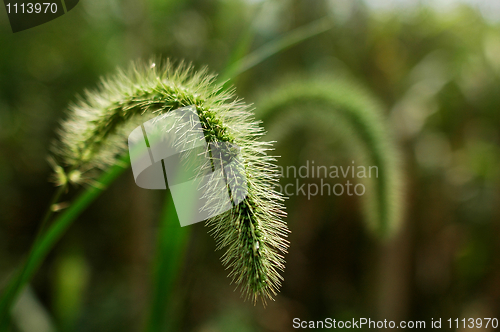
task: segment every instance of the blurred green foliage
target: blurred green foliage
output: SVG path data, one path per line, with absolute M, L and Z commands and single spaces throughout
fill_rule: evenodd
M 461 4 L 448 11 L 437 11 L 424 5 L 377 12 L 359 1 L 288 0 L 284 1 L 192 0 L 188 1 L 82 0 L 77 7 L 62 17 L 41 26 L 12 35 L 5 12 L 0 13 L 0 288 L 5 284 L 31 245 L 39 220 L 55 188 L 47 181 L 51 170 L 45 158 L 67 103 L 85 88 L 95 86 L 99 77 L 133 60 L 155 54 L 193 62 L 197 66 L 209 65 L 210 69 L 222 73 L 242 35 L 253 31 L 249 51 L 299 26 L 329 15 L 335 23 L 331 30 L 271 57 L 237 78 L 237 93 L 251 103 L 266 99 L 267 92 L 291 77 L 343 77 L 357 82 L 381 100 L 403 155 L 407 207 L 402 231 L 390 242 L 379 244 L 363 230 L 359 201 L 354 197 L 292 197 L 287 202 L 292 245 L 287 259 L 284 286 L 276 301 L 266 309 L 243 302 L 228 284 L 213 242 L 201 224 L 193 225 L 184 260 L 166 316 L 179 331 L 289 331 L 294 317 L 309 319 L 371 317 L 375 319 L 407 319 L 500 317 L 500 262 L 499 253 L 500 187 L 500 24 L 485 20 L 477 10 Z M 41 268 L 31 286 L 34 291 L 24 303 L 40 304 L 17 308 L 15 317 L 43 317 L 60 331 L 132 331 L 142 329 L 151 299 L 151 272 L 163 196 L 138 189 L 127 172 L 74 224 Z M 293 126 L 294 135 L 275 148 L 281 165 L 304 165 L 307 159 L 323 165 L 348 165 L 354 156 L 341 134 L 334 138 L 292 119 L 264 124 L 270 135 L 279 136 L 281 125 Z

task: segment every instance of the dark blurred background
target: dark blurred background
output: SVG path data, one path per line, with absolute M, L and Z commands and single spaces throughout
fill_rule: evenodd
M 55 188 L 48 180 L 52 170 L 45 157 L 67 106 L 86 88 L 96 87 L 99 77 L 134 60 L 154 55 L 192 62 L 198 69 L 207 64 L 214 72 L 223 72 L 239 40 L 251 29 L 250 51 L 294 29 L 328 15 L 334 28 L 270 57 L 233 81 L 239 96 L 256 105 L 289 75 L 347 77 L 367 89 L 379 100 L 401 153 L 405 187 L 405 207 L 401 229 L 391 241 L 379 241 L 364 226 L 360 200 L 353 196 L 293 197 L 286 202 L 291 245 L 281 293 L 266 308 L 241 299 L 219 261 L 222 252 L 215 252 L 215 243 L 202 223 L 193 225 L 175 287 L 166 310 L 173 331 L 291 331 L 294 316 L 305 320 L 366 318 L 396 320 L 421 320 L 480 317 L 500 318 L 500 91 L 500 4 L 496 1 L 461 1 L 230 0 L 82 0 L 70 13 L 48 23 L 13 35 L 4 10 L 0 9 L 0 288 L 5 285 L 30 248 L 40 220 Z M 137 188 L 128 170 L 79 217 L 45 261 L 14 310 L 14 331 L 141 331 L 151 298 L 151 270 L 164 194 Z M 299 166 L 311 159 L 322 165 L 350 165 L 350 141 L 334 138 L 342 148 L 322 149 L 330 137 L 300 123 L 291 123 L 295 131 L 276 144 L 276 155 L 283 155 L 278 164 Z M 280 125 L 264 123 L 271 138 Z

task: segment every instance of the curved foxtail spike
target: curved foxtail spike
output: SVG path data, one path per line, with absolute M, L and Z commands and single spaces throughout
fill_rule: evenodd
M 254 119 L 252 108 L 235 97 L 233 90 L 223 90 L 221 86 L 215 83 L 215 76 L 208 73 L 206 69 L 197 72 L 189 65 L 183 64 L 175 65 L 167 60 L 160 63 L 152 61 L 147 64 L 135 64 L 102 81 L 97 91 L 89 91 L 75 104 L 71 106 L 68 118 L 61 126 L 60 139 L 54 144 L 53 154 L 59 170 L 63 167 L 68 176 L 64 177 L 77 182 L 93 181 L 96 175 L 117 162 L 117 158 L 127 150 L 127 137 L 132 130 L 146 121 L 169 111 L 192 105 L 196 108 L 206 141 L 210 143 L 227 142 L 236 145 L 239 149 L 242 165 L 238 169 L 247 180 L 246 197 L 228 211 L 207 220 L 219 248 L 226 250 L 221 262 L 230 270 L 229 275 L 240 288 L 244 296 L 256 301 L 260 298 L 264 303 L 275 295 L 280 288 L 285 261 L 283 257 L 288 247 L 287 235 L 289 231 L 283 219 L 285 215 L 282 196 L 273 189 L 279 178 L 274 158 L 265 152 L 272 149 L 272 145 L 258 140 L 263 134 L 263 130 Z
M 400 223 L 402 211 L 402 182 L 400 164 L 396 147 L 393 141 L 378 103 L 362 89 L 347 81 L 328 78 L 315 80 L 307 79 L 289 80 L 278 88 L 265 93 L 261 102 L 257 103 L 257 114 L 259 118 L 268 123 L 276 119 L 282 119 L 285 111 L 291 108 L 301 106 L 307 109 L 307 121 L 315 121 L 314 126 L 319 127 L 326 125 L 336 126 L 331 122 L 342 119 L 351 129 L 337 127 L 329 128 L 330 133 L 333 129 L 339 130 L 344 136 L 350 136 L 344 141 L 360 144 L 368 162 L 378 168 L 378 178 L 366 179 L 367 189 L 364 195 L 364 202 L 365 218 L 370 229 L 378 236 L 386 238 L 395 233 Z

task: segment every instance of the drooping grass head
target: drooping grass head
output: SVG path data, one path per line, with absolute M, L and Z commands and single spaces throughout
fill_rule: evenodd
M 235 97 L 233 90 L 223 90 L 221 86 L 215 83 L 215 76 L 208 73 L 206 69 L 197 72 L 187 65 L 174 65 L 167 60 L 161 63 L 135 64 L 102 81 L 98 89 L 86 92 L 79 102 L 71 106 L 68 118 L 61 126 L 60 139 L 54 146 L 54 158 L 58 164 L 57 171 L 58 182 L 91 183 L 96 175 L 117 162 L 119 156 L 126 152 L 127 137 L 132 130 L 149 119 L 182 107 L 194 105 L 199 118 L 208 147 L 218 143 L 230 143 L 239 148 L 241 162 L 236 170 L 247 179 L 246 198 L 229 210 L 205 221 L 217 241 L 217 248 L 226 250 L 222 258 L 223 263 L 230 271 L 229 275 L 240 288 L 244 296 L 255 301 L 260 298 L 264 302 L 274 296 L 279 289 L 282 278 L 279 273 L 284 269 L 284 255 L 288 247 L 287 235 L 289 231 L 282 219 L 285 215 L 282 196 L 272 188 L 279 179 L 274 158 L 266 154 L 272 148 L 271 144 L 260 140 L 264 132 L 254 118 L 250 107 Z M 213 156 L 211 163 L 217 162 Z

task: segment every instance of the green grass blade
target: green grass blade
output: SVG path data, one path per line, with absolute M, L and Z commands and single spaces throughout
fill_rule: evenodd
M 93 186 L 86 189 L 83 193 L 78 196 L 68 209 L 64 210 L 60 216 L 56 218 L 52 224 L 48 229 L 35 244 L 28 257 L 22 270 L 11 281 L 4 292 L 0 301 L 0 331 L 7 331 L 9 323 L 9 311 L 21 291 L 35 273 L 51 249 L 78 216 L 99 196 L 101 192 L 119 176 L 127 168 L 123 165 L 129 165 L 129 157 L 128 153 L 121 161 L 112 167 L 98 179 L 99 187 Z
M 155 262 L 153 268 L 153 279 L 151 307 L 146 330 L 150 332 L 157 331 L 165 331 L 168 323 L 166 319 L 173 316 L 167 314 L 166 309 L 171 298 L 175 282 L 181 268 L 189 233 L 191 228 L 189 227 L 181 227 L 175 210 L 173 200 L 170 191 L 167 191 L 158 237 Z

